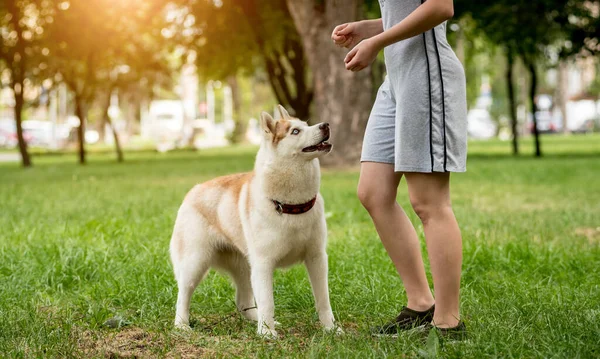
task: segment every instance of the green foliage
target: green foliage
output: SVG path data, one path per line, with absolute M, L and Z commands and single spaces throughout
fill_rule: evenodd
M 163 11 L 164 4 L 135 0 L 120 2 L 108 0 L 93 0 L 87 1 L 58 2 L 55 11 L 53 25 L 49 30 L 51 49 L 55 69 L 74 92 L 88 102 L 94 98 L 97 90 L 103 89 L 109 84 L 123 87 L 139 81 L 147 87 L 155 83 L 167 83 L 172 69 L 169 65 L 169 57 L 174 48 L 175 41 L 167 41 L 160 31 L 166 24 Z
M 207 80 L 223 80 L 229 76 L 235 74 L 239 71 L 251 71 L 257 66 L 260 54 L 258 44 L 255 40 L 254 30 L 246 19 L 241 8 L 233 1 L 225 1 L 218 7 L 216 2 L 207 0 L 190 1 L 186 18 L 192 26 L 188 27 L 194 32 L 194 36 L 191 40 L 189 46 L 198 52 L 197 62 L 200 75 Z
M 597 45 L 600 34 L 600 21 L 594 13 L 594 8 L 600 5 L 599 1 L 563 0 L 504 0 L 487 2 L 463 0 L 454 0 L 456 15 L 469 14 L 473 18 L 479 28 L 495 43 L 503 46 L 514 53 L 533 60 L 551 53 L 550 45 L 555 47 L 563 54 L 577 54 L 584 48 L 590 49 L 594 43 Z
M 476 24 L 467 14 L 450 22 L 448 26 L 448 40 L 459 56 L 463 63 L 467 80 L 467 102 L 470 107 L 474 105 L 481 92 L 482 79 L 486 76 L 492 78 L 499 68 L 494 56 L 497 54 L 497 47 L 476 28 Z
M 252 76 L 239 79 L 239 84 L 242 96 L 241 102 L 242 108 L 242 113 L 248 114 L 248 116 L 258 119 L 259 114 L 266 109 L 274 109 L 277 104 L 274 98 L 273 98 L 267 75 L 263 69 L 259 68 L 255 70 Z
M 590 85 L 587 92 L 588 92 L 592 95 L 598 97 L 596 98 L 600 98 L 600 75 L 597 75 L 594 79 L 592 83 Z M 599 62 L 596 66 L 596 74 L 600 74 L 600 64 Z
M 251 73 L 259 66 L 263 65 L 263 57 L 283 50 L 285 41 L 289 33 L 295 33 L 295 27 L 287 11 L 285 0 L 270 1 L 260 0 L 246 1 L 228 0 L 220 2 L 209 0 L 194 0 L 190 1 L 181 1 L 184 11 L 180 19 L 182 29 L 188 31 L 187 41 L 189 47 L 198 53 L 197 62 L 200 74 L 207 79 L 221 80 L 240 71 L 244 73 Z
M 293 115 L 307 120 L 312 94 L 305 57 L 299 36 L 287 7 L 286 0 L 269 1 L 265 0 L 240 1 L 236 0 L 218 1 L 206 0 L 179 0 L 174 2 L 182 9 L 181 15 L 177 20 L 187 48 L 197 53 L 196 62 L 200 77 L 204 80 L 224 80 L 231 76 L 254 74 L 258 68 L 265 69 L 271 88 L 278 102 L 290 109 Z
M 504 141 L 470 142 L 469 174 L 452 176 L 453 206 L 464 236 L 464 258 L 462 288 L 462 315 L 470 330 L 469 343 L 429 342 L 415 334 L 393 339 L 373 338 L 368 328 L 394 317 L 406 300 L 404 289 L 376 234 L 369 217 L 356 198 L 357 171 L 324 171 L 322 183 L 329 228 L 330 287 L 333 310 L 347 333 L 340 337 L 327 336 L 319 330 L 306 271 L 299 266 L 275 274 L 276 317 L 281 323 L 279 340 L 267 342 L 255 336 L 255 326 L 235 315 L 234 290 L 226 276 L 211 272 L 192 298 L 193 333 L 187 334 L 171 330 L 177 292 L 168 256 L 168 244 L 178 206 L 188 190 L 197 183 L 224 174 L 251 169 L 256 149 L 246 147 L 166 154 L 128 152 L 129 164 L 117 166 L 109 155 L 92 155 L 88 167 L 79 167 L 63 156 L 37 157 L 38 168 L 23 172 L 14 164 L 0 164 L 0 316 L 0 352 L 3 357 L 108 357 L 131 356 L 137 349 L 139 357 L 179 357 L 194 350 L 195 357 L 302 357 L 363 358 L 435 356 L 446 358 L 512 357 L 517 358 L 563 357 L 593 358 L 600 350 L 597 334 L 600 330 L 598 279 L 600 272 L 600 184 L 596 179 L 600 169 L 600 142 L 598 136 L 548 136 L 546 159 L 512 158 Z M 400 186 L 398 198 L 422 238 L 423 229 L 410 207 L 405 185 Z M 132 323 L 119 330 L 102 326 L 113 316 Z
M 0 63 L 10 70 L 12 82 L 15 78 L 28 79 L 32 82 L 41 79 L 47 68 L 46 58 L 48 54 L 45 48 L 47 35 L 45 30 L 52 20 L 51 16 L 52 10 L 47 1 L 35 0 L 25 0 L 21 1 L 9 0 L 0 2 L 0 37 L 1 41 L 0 50 Z

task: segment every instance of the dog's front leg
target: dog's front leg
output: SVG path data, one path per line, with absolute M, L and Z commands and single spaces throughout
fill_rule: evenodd
M 258 308 L 258 327 L 257 331 L 259 335 L 271 338 L 277 338 L 277 333 L 275 330 L 274 311 L 273 282 L 274 266 L 266 263 L 253 263 L 251 271 L 251 279 L 254 295 Z
M 318 313 L 319 319 L 326 331 L 337 330 L 335 331 L 340 334 L 343 332 L 339 326 L 336 330 L 335 322 L 329 299 L 328 282 L 328 272 L 327 253 L 316 253 L 306 259 L 305 264 L 306 265 L 314 296 L 316 309 Z

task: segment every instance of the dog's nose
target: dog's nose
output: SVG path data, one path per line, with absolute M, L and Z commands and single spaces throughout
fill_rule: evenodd
M 319 129 L 324 130 L 330 129 L 329 128 L 329 124 L 327 123 L 322 123 L 321 125 L 320 123 Z

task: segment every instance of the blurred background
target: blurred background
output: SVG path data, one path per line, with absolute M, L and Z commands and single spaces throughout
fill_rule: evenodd
M 340 23 L 380 17 L 378 1 L 370 0 L 171 0 L 1 0 L 0 13 L 0 159 L 19 161 L 26 167 L 32 165 L 31 154 L 72 152 L 82 164 L 86 162 L 86 151 L 116 151 L 118 161 L 124 161 L 124 151 L 144 150 L 161 151 L 229 146 L 240 143 L 258 144 L 257 118 L 262 110 L 272 110 L 279 102 L 301 119 L 317 122 L 326 120 L 332 124 L 336 151 L 326 158 L 327 164 L 344 165 L 357 163 L 363 132 L 377 89 L 386 74 L 382 56 L 360 74 L 345 71 L 342 60 L 348 50 L 335 47 L 329 38 L 333 28 Z M 543 155 L 543 135 L 586 134 L 600 130 L 600 63 L 597 54 L 600 49 L 600 1 L 570 0 L 505 0 L 481 2 L 456 0 L 454 19 L 448 23 L 448 39 L 466 69 L 468 88 L 468 129 L 471 139 L 503 141 L 509 152 Z M 533 137 L 534 148 L 519 148 L 519 138 Z

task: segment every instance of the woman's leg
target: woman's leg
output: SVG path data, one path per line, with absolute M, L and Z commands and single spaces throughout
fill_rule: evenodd
M 434 324 L 439 327 L 455 327 L 459 321 L 459 295 L 462 259 L 462 242 L 460 230 L 451 206 L 450 193 L 450 173 L 406 173 L 410 200 L 413 208 L 423 223 L 434 285 L 436 305 L 434 317 Z
M 397 188 L 403 174 L 394 172 L 394 165 L 371 162 L 362 162 L 361 167 L 360 178 L 358 188 L 358 197 L 371 216 L 381 240 L 388 254 L 392 260 L 402 280 L 406 290 L 408 299 L 407 306 L 411 309 L 419 311 L 427 310 L 435 303 L 427 281 L 420 249 L 420 244 L 414 227 L 402 209 L 396 201 Z

